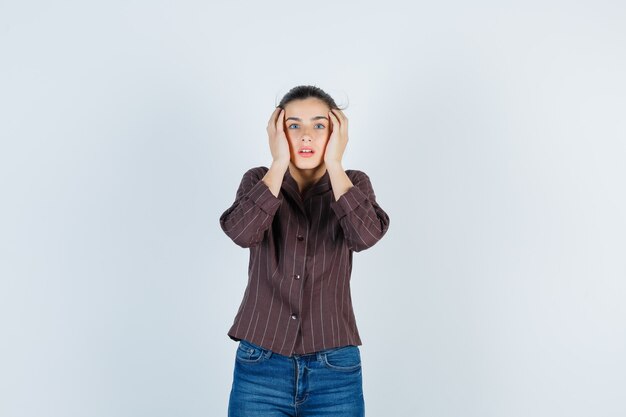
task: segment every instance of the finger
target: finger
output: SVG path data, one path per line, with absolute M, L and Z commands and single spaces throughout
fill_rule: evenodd
M 333 131 L 337 128 L 338 129 L 342 128 L 341 127 L 341 123 L 337 116 L 331 111 L 329 113 L 331 120 Z
M 340 131 L 345 135 L 347 135 L 348 131 L 348 120 L 341 110 L 335 109 L 334 115 L 339 119 L 340 123 Z
M 332 108 L 333 112 L 340 121 L 340 122 L 342 125 L 347 124 L 348 120 L 347 116 L 339 109 L 333 109 Z
M 282 132 L 285 130 L 283 124 L 284 126 L 285 120 L 285 113 L 282 108 L 280 112 L 278 115 L 276 122 L 276 129 L 278 132 Z
M 274 120 L 274 125 L 276 125 L 280 119 L 281 115 L 284 115 L 284 109 L 282 108 L 278 108 L 278 110 L 276 114 L 276 116 Z
M 268 128 L 270 128 L 276 125 L 276 122 L 279 114 L 282 110 L 282 108 L 280 107 L 276 107 L 276 108 L 273 112 L 268 121 Z

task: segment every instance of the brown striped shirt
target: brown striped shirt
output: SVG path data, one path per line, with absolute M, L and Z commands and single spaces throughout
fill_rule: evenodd
M 220 216 L 220 224 L 225 233 L 239 246 L 250 249 L 247 285 L 239 309 L 227 334 L 233 341 L 243 339 L 278 353 L 288 356 L 348 345 L 362 345 L 351 302 L 350 285 L 353 253 L 369 248 L 382 238 L 389 226 L 389 217 L 377 203 L 369 178 L 363 171 L 345 170 L 353 185 L 336 201 L 332 190 L 328 171 L 301 196 L 296 182 L 287 168 L 278 197 L 274 196 L 267 185 L 261 180 L 268 170 L 267 166 L 249 169 L 244 175 L 236 193 L 235 202 Z

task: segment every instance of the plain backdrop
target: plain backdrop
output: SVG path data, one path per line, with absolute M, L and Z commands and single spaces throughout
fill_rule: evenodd
M 377 245 L 354 256 L 352 295 L 360 335 L 367 416 L 489 417 L 626 416 L 626 24 L 626 5 L 619 1 L 432 2 L 243 1 L 1 1 L 0 6 L 0 411 L 1 417 L 175 417 L 226 416 L 236 345 L 227 335 L 247 282 L 248 251 L 231 242 L 219 227 L 219 215 L 231 205 L 244 171 L 272 162 L 265 130 L 268 118 L 283 94 L 297 84 L 318 85 L 345 105 L 350 127 L 343 168 L 365 170 L 391 222 L 387 235 Z

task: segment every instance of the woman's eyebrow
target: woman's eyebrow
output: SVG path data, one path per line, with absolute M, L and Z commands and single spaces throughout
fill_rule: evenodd
M 328 122 L 328 117 L 324 116 L 316 116 L 311 118 L 312 122 L 313 120 L 326 119 Z M 291 120 L 302 121 L 302 119 L 297 117 L 289 117 L 284 120 Z

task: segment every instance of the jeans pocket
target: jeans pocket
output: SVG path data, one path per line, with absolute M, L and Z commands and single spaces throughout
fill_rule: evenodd
M 262 362 L 267 356 L 267 351 L 261 347 L 251 343 L 245 340 L 241 339 L 238 346 L 236 354 L 236 359 L 240 362 L 253 364 Z
M 330 350 L 322 354 L 322 359 L 325 366 L 330 369 L 340 371 L 353 371 L 361 368 L 361 360 L 359 346 L 350 345 L 343 347 Z

